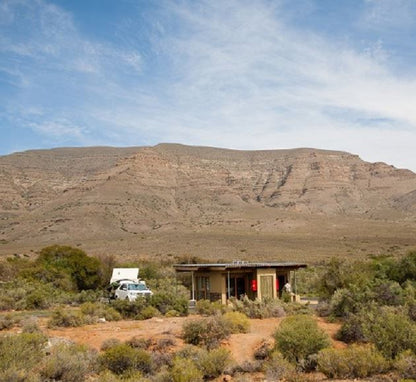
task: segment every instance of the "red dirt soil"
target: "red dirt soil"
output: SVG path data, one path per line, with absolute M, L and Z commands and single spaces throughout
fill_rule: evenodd
M 162 318 L 154 318 L 142 321 L 128 321 L 106 322 L 74 328 L 70 328 L 48 329 L 43 321 L 39 324 L 49 337 L 55 337 L 68 339 L 77 343 L 84 344 L 99 350 L 104 341 L 111 338 L 115 338 L 121 341 L 125 341 L 135 337 L 147 339 L 151 339 L 155 345 L 159 339 L 169 338 L 174 340 L 175 344 L 174 348 L 180 348 L 184 344 L 181 338 L 181 332 L 184 322 L 198 318 L 200 317 L 194 315 L 186 317 Z M 230 350 L 236 362 L 240 364 L 245 361 L 252 360 L 254 351 L 263 341 L 273 342 L 272 336 L 282 319 L 283 318 L 270 318 L 266 319 L 250 319 L 251 325 L 250 332 L 245 334 L 234 334 L 222 345 Z M 347 347 L 345 343 L 335 340 L 334 336 L 340 325 L 336 323 L 329 323 L 321 318 L 317 318 L 318 325 L 323 329 L 331 336 L 334 346 L 337 348 Z

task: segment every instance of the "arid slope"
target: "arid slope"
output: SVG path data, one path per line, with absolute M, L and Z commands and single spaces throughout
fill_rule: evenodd
M 169 144 L 162 144 L 154 147 L 60 149 L 31 151 L 0 157 L 0 254 L 28 252 L 53 243 L 77 245 L 93 254 L 148 255 L 180 255 L 187 254 L 214 259 L 291 259 L 311 261 L 334 255 L 351 256 L 405 251 L 416 246 L 416 174 L 381 163 L 368 163 L 349 153 L 311 149 L 259 151 L 240 151 Z

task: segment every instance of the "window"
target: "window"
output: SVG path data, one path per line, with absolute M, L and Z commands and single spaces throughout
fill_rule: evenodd
M 209 299 L 210 285 L 209 277 L 201 276 L 197 277 L 196 278 L 196 296 L 197 300 L 204 299 Z
M 229 292 L 230 297 L 234 297 L 238 299 L 245 295 L 246 293 L 246 277 L 240 276 L 238 277 L 230 277 L 229 282 L 230 294 Z M 228 279 L 226 276 L 226 291 L 228 287 Z M 228 298 L 228 293 L 227 296 Z

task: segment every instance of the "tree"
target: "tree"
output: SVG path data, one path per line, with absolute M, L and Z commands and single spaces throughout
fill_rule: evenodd
M 99 287 L 101 281 L 100 276 L 100 261 L 93 257 L 88 256 L 85 252 L 79 249 L 68 246 L 53 245 L 42 249 L 36 262 L 52 274 L 55 273 L 65 274 L 69 276 L 73 283 L 75 289 L 79 290 L 94 289 Z

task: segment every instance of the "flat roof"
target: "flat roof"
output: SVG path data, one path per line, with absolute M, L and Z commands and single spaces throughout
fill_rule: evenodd
M 304 268 L 308 266 L 304 263 L 286 262 L 256 262 L 236 261 L 231 263 L 214 263 L 192 264 L 174 264 L 173 267 L 178 271 L 187 272 L 185 271 L 212 270 L 222 270 L 235 269 L 258 268 L 286 268 L 293 269 Z

